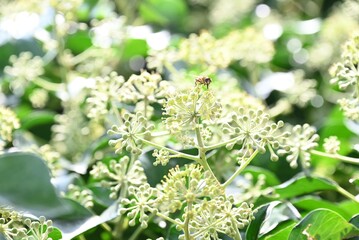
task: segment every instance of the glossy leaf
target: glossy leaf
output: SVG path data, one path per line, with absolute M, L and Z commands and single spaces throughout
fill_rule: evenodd
M 355 236 L 359 236 L 359 229 L 345 220 L 345 219 L 338 214 L 333 211 L 326 209 L 318 209 L 311 212 L 294 227 L 290 235 L 288 240 L 301 240 L 316 239 L 325 240 L 342 239 L 351 237 Z

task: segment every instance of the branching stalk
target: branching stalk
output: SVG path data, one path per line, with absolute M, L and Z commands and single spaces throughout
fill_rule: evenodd
M 316 155 L 331 158 L 340 160 L 344 162 L 355 164 L 359 165 L 359 160 L 358 158 L 354 158 L 341 155 L 337 154 L 332 154 L 319 151 L 315 150 L 311 150 L 311 152 L 309 153 Z

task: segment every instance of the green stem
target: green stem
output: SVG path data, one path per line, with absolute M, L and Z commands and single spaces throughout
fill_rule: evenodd
M 219 148 L 224 146 L 235 141 L 237 141 L 242 137 L 237 137 L 232 139 L 231 139 L 224 142 L 223 142 L 216 144 L 204 147 L 204 150 L 207 151 Z
M 337 154 L 332 154 L 319 151 L 315 150 L 311 150 L 310 153 L 316 155 L 320 156 L 327 157 L 340 160 L 344 162 L 355 164 L 358 164 L 359 166 L 359 159 L 345 156 Z
M 248 165 L 255 157 L 258 153 L 259 152 L 257 148 L 250 157 L 244 162 L 243 162 L 233 175 L 224 183 L 223 182 L 222 187 L 227 187 L 230 183 L 234 181 L 234 180 Z
M 359 201 L 356 197 L 346 190 L 345 189 L 338 185 L 337 187 L 337 191 L 344 196 L 354 201 L 355 202 L 359 203 Z
M 183 229 L 184 229 L 185 240 L 191 240 L 191 237 L 189 229 L 189 224 L 192 208 L 192 202 L 188 202 L 187 209 L 186 219 L 185 220 Z
M 199 157 L 184 153 L 168 148 L 155 143 L 139 137 L 136 137 L 137 139 L 150 146 L 152 146 L 158 149 L 164 149 L 173 154 L 178 155 L 178 157 L 183 158 L 185 158 L 191 160 L 196 161 L 196 162 L 200 160 Z
M 219 184 L 220 184 L 218 180 L 210 167 L 207 161 L 206 152 L 206 148 L 203 141 L 199 126 L 199 124 L 197 124 L 195 128 L 195 131 L 198 144 L 198 156 L 200 160 L 199 162 L 203 167 L 205 170 L 209 171 L 214 180 L 215 178 Z
M 64 88 L 64 85 L 60 83 L 55 83 L 47 81 L 41 78 L 35 78 L 37 79 L 33 79 L 32 82 L 41 87 L 49 91 L 57 91 Z
M 171 133 L 168 131 L 158 131 L 160 132 L 155 132 L 151 133 L 151 137 L 159 137 L 168 135 Z
M 161 213 L 156 210 L 156 215 L 159 217 L 161 217 L 161 218 L 170 222 L 181 227 L 183 227 L 184 226 L 182 222 L 178 222 L 178 221 L 167 216 Z M 156 209 L 149 209 L 150 212 L 154 212 L 155 210 Z

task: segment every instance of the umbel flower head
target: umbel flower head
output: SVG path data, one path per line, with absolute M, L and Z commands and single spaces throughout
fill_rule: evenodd
M 168 176 L 165 176 L 160 187 L 159 188 L 161 193 L 157 200 L 160 209 L 165 211 L 174 212 L 182 208 L 184 203 L 193 203 L 200 202 L 204 199 L 209 198 L 214 198 L 220 195 L 223 195 L 224 191 L 215 179 L 211 175 L 208 171 L 204 171 L 199 165 L 192 164 L 184 166 L 184 169 L 180 169 L 177 165 L 175 168 L 170 169 Z
M 165 122 L 167 128 L 172 132 L 178 132 L 186 130 L 190 130 L 194 129 L 196 125 L 200 122 L 210 122 L 218 120 L 221 116 L 222 108 L 220 104 L 216 99 L 212 91 L 204 91 L 201 86 L 197 86 L 193 89 L 182 92 L 177 93 L 172 96 L 168 97 L 164 105 L 164 115 L 166 115 Z
M 10 109 L 3 106 L 0 106 L 0 146 L 2 141 L 5 146 L 5 142 L 11 142 L 12 140 L 12 132 L 16 129 L 20 128 L 20 122 L 15 113 Z
M 124 149 L 134 154 L 139 154 L 142 152 L 141 148 L 142 144 L 141 141 L 141 137 L 146 137 L 154 127 L 153 125 L 147 125 L 147 119 L 139 112 L 134 115 L 127 113 L 124 114 L 124 123 L 119 126 L 114 125 L 108 132 L 109 135 L 115 135 L 117 139 L 113 139 L 109 141 L 110 146 L 114 147 L 116 149 L 115 153 L 120 153 Z
M 113 103 L 110 101 L 117 101 L 121 100 L 120 97 L 120 89 L 125 81 L 122 76 L 118 76 L 116 72 L 112 72 L 109 76 L 103 77 L 99 77 L 95 78 L 95 83 L 93 87 L 91 87 L 90 96 L 86 100 L 89 110 L 87 116 L 90 118 L 100 118 L 108 113 L 108 105 Z
M 12 78 L 10 83 L 12 88 L 16 92 L 22 93 L 25 86 L 27 86 L 29 82 L 35 79 L 44 73 L 44 63 L 41 57 L 37 56 L 33 56 L 32 52 L 23 52 L 18 56 L 13 55 L 9 59 L 11 66 L 6 66 L 3 71 Z
M 108 166 L 102 162 L 98 162 L 89 173 L 95 178 L 93 179 L 101 179 L 101 185 L 105 187 L 110 188 L 111 192 L 110 197 L 116 199 L 119 191 L 124 184 L 127 186 L 139 186 L 145 184 L 147 179 L 142 166 L 139 160 L 134 161 L 134 162 L 130 167 L 129 164 L 130 160 L 128 156 L 123 156 L 118 162 L 115 160 L 111 160 Z
M 154 208 L 156 201 L 154 197 L 157 195 L 157 189 L 152 187 L 147 183 L 136 188 L 132 186 L 128 188 L 129 196 L 134 197 L 130 199 L 121 199 L 121 205 L 129 207 L 122 207 L 119 211 L 120 215 L 128 212 L 127 215 L 130 218 L 129 225 L 133 227 L 136 223 L 136 219 L 139 215 L 139 220 L 142 228 L 147 228 L 149 219 L 148 212 L 154 212 L 158 211 Z
M 223 233 L 233 238 L 239 235 L 239 229 L 243 229 L 247 225 L 254 219 L 253 212 L 253 205 L 249 205 L 246 203 L 242 203 L 239 207 L 234 206 L 232 199 L 227 199 L 223 197 L 217 197 L 217 198 L 207 201 L 206 200 L 200 203 L 195 205 L 190 215 L 193 216 L 189 222 L 191 235 L 195 239 L 204 239 L 208 240 L 215 239 L 220 239 L 218 234 Z M 181 235 L 179 239 L 184 239 L 184 235 Z
M 266 151 L 265 147 L 269 148 L 272 160 L 277 160 L 278 158 L 273 149 L 278 149 L 280 144 L 279 139 L 285 136 L 289 133 L 282 133 L 278 130 L 285 125 L 281 120 L 277 123 L 272 122 L 268 114 L 261 110 L 251 110 L 247 111 L 241 107 L 238 112 L 234 112 L 230 122 L 224 124 L 224 131 L 230 135 L 235 140 L 225 146 L 229 149 L 232 149 L 235 144 L 241 144 L 242 146 L 239 154 L 246 157 L 251 149 L 257 149 L 263 153 Z
M 326 153 L 335 154 L 337 154 L 340 149 L 340 142 L 337 136 L 331 136 L 329 137 L 324 139 L 324 142 L 323 146 Z
M 10 209 L 6 207 L 1 207 L 0 205 L 0 235 L 3 235 L 7 240 L 18 239 L 22 239 L 27 236 L 26 235 L 27 229 L 23 226 L 22 221 L 22 216 L 17 212 Z
M 293 127 L 287 127 L 290 128 L 289 132 L 291 132 L 290 136 L 281 139 L 281 149 L 277 151 L 281 155 L 287 155 L 286 159 L 290 164 L 291 167 L 296 168 L 298 165 L 298 159 L 300 159 L 302 164 L 303 168 L 309 167 L 310 163 L 310 150 L 318 146 L 319 135 L 316 133 L 316 129 L 308 124 L 302 125 L 297 125 Z
M 48 236 L 53 230 L 52 221 L 50 220 L 46 220 L 46 218 L 42 216 L 40 216 L 38 221 L 32 221 L 29 219 L 27 219 L 23 222 L 26 224 L 29 229 L 29 233 L 33 238 L 34 239 L 38 239 L 40 240 L 45 239 L 49 239 L 49 236 Z M 30 238 L 28 239 L 33 239 L 31 238 Z
M 87 189 L 80 189 L 82 188 L 73 184 L 71 184 L 68 186 L 68 190 L 65 196 L 78 202 L 83 206 L 87 208 L 92 208 L 93 206 L 93 194 L 91 190 Z

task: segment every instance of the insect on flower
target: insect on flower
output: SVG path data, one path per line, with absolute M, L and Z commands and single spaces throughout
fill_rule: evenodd
M 207 86 L 207 90 L 208 89 L 209 85 L 212 81 L 210 77 L 206 76 L 199 76 L 195 78 L 195 83 L 196 85 L 199 84 Z

